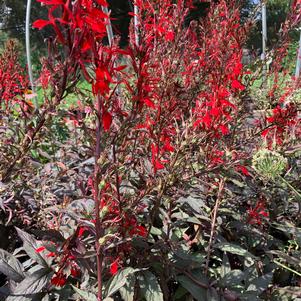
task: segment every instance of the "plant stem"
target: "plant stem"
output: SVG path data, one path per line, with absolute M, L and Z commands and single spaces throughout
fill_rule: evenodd
M 213 210 L 213 215 L 211 229 L 210 237 L 208 246 L 206 263 L 205 268 L 205 274 L 207 275 L 208 273 L 210 257 L 212 249 L 212 246 L 214 242 L 215 235 L 215 228 L 216 224 L 217 214 L 221 200 L 222 196 L 223 189 L 224 189 L 225 180 L 224 178 L 220 180 L 219 186 L 218 193 L 214 209 Z
M 100 239 L 103 235 L 103 230 L 101 225 L 100 214 L 100 193 L 99 189 L 100 177 L 100 170 L 98 162 L 101 154 L 101 149 L 100 145 L 101 139 L 101 109 L 101 100 L 99 94 L 97 97 L 97 107 L 96 130 L 96 135 L 95 158 L 94 181 L 94 186 L 95 196 L 94 194 L 95 202 L 95 215 L 96 223 L 95 221 L 96 231 L 96 243 L 95 241 L 97 260 L 97 273 L 98 293 L 97 295 L 98 301 L 103 301 L 102 291 L 102 287 L 103 285 L 102 281 L 103 259 L 102 248 L 99 242 Z
M 285 269 L 299 276 L 301 276 L 301 273 L 298 272 L 292 269 L 276 260 L 274 260 L 274 264 L 275 263 Z

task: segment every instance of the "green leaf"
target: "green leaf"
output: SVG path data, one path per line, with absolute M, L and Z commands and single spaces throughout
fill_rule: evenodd
M 244 273 L 240 270 L 232 270 L 226 274 L 220 281 L 221 286 L 228 288 L 229 287 L 233 287 L 241 283 L 244 279 Z
M 88 301 L 96 301 L 98 300 L 96 295 L 90 292 L 85 291 L 78 288 L 72 285 L 71 285 L 74 291 L 81 297 L 85 300 Z
M 2 249 L 0 249 L 0 271 L 10 279 L 16 282 L 20 282 L 24 279 L 25 275 L 23 271 L 23 267 L 21 263 L 17 260 L 17 258 L 8 252 Z
M 182 197 L 177 200 L 177 202 L 181 204 L 185 203 L 189 205 L 195 212 L 199 213 L 203 213 L 203 209 L 201 208 L 204 208 L 205 204 L 203 199 L 197 198 L 190 196 L 186 197 Z
M 205 300 L 216 301 L 224 301 L 218 294 L 216 290 L 217 289 L 215 289 L 211 287 L 211 289 L 210 287 L 207 291 L 207 299 Z
M 201 301 L 207 300 L 207 289 L 203 288 L 198 285 L 192 280 L 187 276 L 183 275 L 177 276 L 178 281 L 196 300 Z M 196 280 L 208 285 L 208 282 L 201 273 L 194 272 L 193 271 L 192 275 Z
M 45 258 L 42 256 L 42 252 L 40 253 L 35 250 L 40 247 L 39 242 L 31 235 L 25 232 L 18 228 L 16 228 L 18 234 L 21 239 L 22 239 L 23 243 L 23 247 L 25 251 L 31 259 L 38 263 L 42 266 L 45 267 L 49 267 L 47 262 Z
M 260 294 L 264 292 L 268 287 L 268 286 L 271 282 L 272 281 L 274 272 L 273 271 L 269 273 L 268 273 L 257 278 L 251 282 L 247 289 L 247 291 L 255 291 L 259 293 Z
M 154 235 L 161 236 L 163 232 L 162 231 L 162 230 L 153 226 L 152 225 L 150 232 L 150 233 Z
M 228 273 L 232 270 L 231 269 L 230 263 L 228 257 L 226 253 L 224 253 L 223 256 L 223 260 L 221 268 L 221 277 L 223 277 Z
M 205 255 L 203 255 L 199 253 L 189 253 L 189 252 L 179 248 L 180 249 L 175 250 L 174 254 L 173 255 L 173 260 L 175 265 L 180 268 L 185 268 L 189 267 L 194 268 L 198 267 L 204 262 L 206 258 Z
M 44 269 L 44 268 L 35 272 L 27 277 L 22 281 L 12 290 L 12 294 L 5 300 L 8 301 L 32 301 L 35 295 L 41 293 L 48 283 L 53 274 L 53 272 L 49 269 Z
M 134 269 L 130 267 L 129 267 L 122 270 L 118 271 L 118 273 L 109 280 L 106 286 L 104 291 L 104 295 L 105 297 L 109 297 L 118 292 L 120 288 L 124 286 L 126 284 L 127 278 L 129 275 L 134 273 L 137 271 L 139 271 L 139 269 Z
M 290 234 L 294 236 L 298 244 L 301 245 L 301 228 L 297 227 L 294 226 L 294 225 L 287 222 L 283 224 L 273 223 L 272 222 L 272 226 L 281 231 L 286 235 Z
M 256 259 L 258 258 L 252 254 L 238 245 L 233 244 L 225 242 L 221 243 L 219 243 L 214 246 L 214 247 L 219 249 L 225 252 L 230 252 L 228 253 L 239 255 L 244 257 L 248 257 Z
M 142 273 L 142 277 L 139 277 L 140 289 L 142 293 L 146 300 L 147 301 L 163 301 L 163 294 L 161 288 L 155 275 L 148 271 L 146 271 Z
M 121 287 L 119 291 L 123 300 L 126 301 L 133 301 L 134 299 L 134 295 L 135 285 L 136 279 L 134 274 L 129 274 L 131 275 L 128 275 L 125 285 L 122 287 Z
M 186 289 L 182 286 L 178 286 L 178 287 L 173 297 L 174 297 L 175 300 L 184 300 L 186 294 L 188 293 Z
M 257 292 L 251 291 L 247 291 L 245 292 L 239 296 L 239 300 L 244 301 L 260 301 L 263 299 L 259 298 L 259 297 Z M 282 298 L 281 301 L 283 301 Z

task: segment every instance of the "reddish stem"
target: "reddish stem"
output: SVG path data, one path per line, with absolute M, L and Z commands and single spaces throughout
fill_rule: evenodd
M 95 198 L 95 202 L 96 230 L 96 242 L 97 264 L 97 272 L 98 292 L 97 297 L 99 301 L 103 300 L 102 292 L 103 280 L 102 282 L 103 261 L 102 246 L 98 243 L 103 234 L 103 230 L 101 225 L 100 212 L 100 193 L 99 189 L 100 175 L 100 170 L 98 162 L 101 154 L 101 150 L 100 146 L 102 125 L 101 122 L 101 100 L 99 94 L 97 97 L 97 108 L 96 131 L 96 135 L 95 158 L 94 181 Z

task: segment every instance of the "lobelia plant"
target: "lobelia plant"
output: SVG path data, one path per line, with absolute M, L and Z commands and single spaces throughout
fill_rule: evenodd
M 241 82 L 243 73 L 241 61 L 246 28 L 241 26 L 239 10 L 236 5 L 231 7 L 224 1 L 212 7 L 207 20 L 202 23 L 184 27 L 184 18 L 193 4 L 188 1 L 178 1 L 175 5 L 172 1 L 150 2 L 135 2 L 139 12 L 138 21 L 131 30 L 129 47 L 125 50 L 118 49 L 116 39 L 110 47 L 103 44 L 109 17 L 100 9 L 107 6 L 106 1 L 40 1 L 49 8 L 49 20 L 37 20 L 33 26 L 39 29 L 51 24 L 57 36 L 54 42 L 61 45 L 70 69 L 79 71 L 90 84 L 94 100 L 90 105 L 95 115 L 94 135 L 95 154 L 95 171 L 88 182 L 95 202 L 94 226 L 90 230 L 95 239 L 97 259 L 98 299 L 103 300 L 103 279 L 106 267 L 111 260 L 111 272 L 116 274 L 118 265 L 125 265 L 132 248 L 129 239 L 138 236 L 149 240 L 163 202 L 170 202 L 169 215 L 175 205 L 169 195 L 174 188 L 186 181 L 220 169 L 222 164 L 233 165 L 246 173 L 238 158 L 227 160 L 224 151 L 231 129 L 233 119 L 237 113 L 237 98 L 244 88 Z M 119 65 L 122 57 L 126 58 L 127 65 Z M 139 33 L 139 46 L 136 42 L 137 26 Z M 60 11 L 61 17 L 54 17 L 55 11 Z M 166 240 L 173 232 L 168 228 Z
M 102 9 L 108 7 L 106 0 L 36 0 L 48 8 L 48 20 L 36 20 L 32 26 L 39 29 L 51 25 L 55 36 L 48 40 L 49 56 L 44 60 L 40 81 L 44 91 L 44 102 L 37 116 L 37 122 L 29 127 L 21 150 L 5 172 L 2 179 L 9 179 L 19 162 L 25 155 L 48 119 L 57 112 L 62 101 L 72 91 L 78 92 L 80 110 L 86 107 L 86 116 L 78 124 L 87 136 L 85 142 L 91 156 L 94 170 L 82 183 L 83 201 L 69 204 L 66 196 L 61 205 L 51 209 L 51 230 L 40 233 L 39 241 L 19 230 L 27 255 L 32 259 L 23 266 L 12 257 L 14 272 L 6 275 L 14 281 L 9 298 L 28 299 L 30 294 L 37 298 L 102 300 L 121 297 L 125 300 L 183 300 L 187 295 L 198 300 L 247 300 L 248 296 L 254 299 L 267 291 L 273 276 L 274 266 L 269 266 L 266 270 L 260 269 L 260 254 L 250 247 L 250 252 L 234 243 L 231 233 L 222 223 L 228 219 L 218 215 L 222 209 L 227 214 L 226 201 L 230 206 L 240 206 L 230 202 L 234 193 L 229 189 L 231 181 L 253 178 L 251 170 L 244 165 L 250 161 L 254 146 L 250 146 L 248 140 L 254 139 L 245 125 L 244 99 L 248 91 L 245 80 L 247 73 L 242 66 L 242 50 L 252 23 L 241 24 L 240 11 L 237 1 L 223 0 L 211 4 L 208 14 L 203 20 L 187 22 L 185 18 L 194 5 L 192 0 L 135 1 L 135 20 L 130 29 L 129 46 L 120 50 L 117 36 L 107 46 L 105 42 L 110 16 Z M 276 107 L 272 117 L 264 118 L 260 132 L 269 137 L 274 129 L 281 140 L 284 129 L 296 124 L 297 110 L 286 112 L 286 108 Z M 261 201 L 247 213 L 247 225 L 256 227 L 269 217 L 265 202 Z M 294 2 L 295 13 L 286 31 L 297 23 L 300 13 L 300 3 Z M 78 88 L 81 79 L 90 85 L 88 93 Z M 229 220 L 230 226 L 238 222 L 235 211 Z M 27 291 L 22 291 L 28 283 L 35 283 Z M 246 249 L 249 245 L 240 241 Z M 247 231 L 236 226 L 238 231 Z

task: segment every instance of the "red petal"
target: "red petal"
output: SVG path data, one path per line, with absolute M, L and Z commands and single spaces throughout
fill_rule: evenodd
M 155 108 L 155 106 L 153 102 L 148 98 L 143 98 L 142 100 L 146 105 L 147 106 L 151 108 Z
M 37 0 L 37 2 L 40 2 L 46 5 L 64 5 L 64 1 L 62 0 Z
M 232 88 L 237 89 L 243 91 L 245 88 L 245 86 L 241 84 L 238 80 L 233 80 L 232 83 Z
M 164 165 L 158 160 L 156 160 L 155 165 L 156 170 L 164 169 Z
M 219 127 L 223 135 L 227 135 L 229 132 L 229 130 L 227 126 L 225 125 L 220 125 L 220 127 Z
M 171 42 L 172 41 L 173 41 L 175 36 L 173 31 L 168 31 L 166 34 L 165 39 L 166 37 L 166 40 Z
M 105 131 L 108 131 L 110 128 L 112 121 L 112 115 L 110 113 L 105 111 L 103 114 L 102 119 L 103 127 Z
M 248 170 L 245 166 L 239 165 L 236 167 L 237 170 L 242 172 L 244 175 L 249 176 L 250 175 Z
M 84 227 L 80 227 L 78 234 L 78 237 L 82 237 L 84 233 L 85 231 L 86 233 L 86 228 Z
M 118 259 L 117 259 L 111 264 L 110 268 L 110 272 L 113 276 L 114 275 L 118 272 Z
M 45 256 L 49 257 L 47 258 L 54 257 L 57 255 L 53 252 L 51 252 Z
M 35 250 L 37 253 L 39 253 L 45 250 L 46 248 L 43 246 L 40 247 Z
M 266 129 L 262 131 L 261 135 L 262 137 L 266 137 L 270 131 L 270 129 Z
M 146 237 L 147 235 L 147 230 L 144 226 L 140 225 L 141 226 L 137 226 L 137 234 L 143 237 Z
M 45 20 L 39 19 L 41 20 L 36 20 L 33 24 L 33 28 L 36 28 L 40 30 L 44 28 L 46 26 L 51 24 L 53 23 L 47 20 Z

